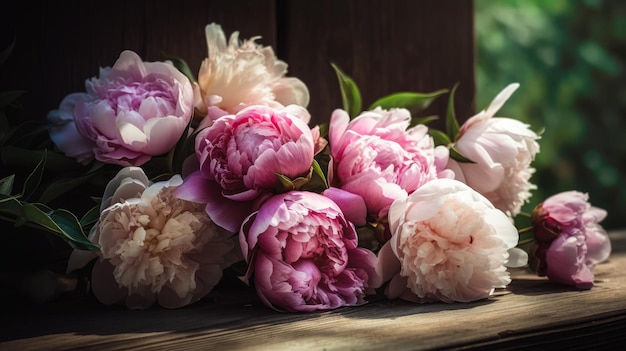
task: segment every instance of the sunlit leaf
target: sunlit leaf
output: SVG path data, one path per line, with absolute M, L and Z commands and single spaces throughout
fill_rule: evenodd
M 361 104 L 362 104 L 360 92 L 356 84 L 351 77 L 347 76 L 338 66 L 331 62 L 331 64 L 336 73 L 338 80 L 340 88 L 342 99 L 343 105 L 343 109 L 348 113 L 350 117 L 354 117 L 358 115 L 361 111 Z
M 411 121 L 410 126 L 412 127 L 421 124 L 425 125 L 429 123 L 439 119 L 439 116 L 433 115 L 434 116 L 419 117 L 415 117 L 411 119 Z
M 432 102 L 438 97 L 448 92 L 447 88 L 429 93 L 407 92 L 401 92 L 388 95 L 377 100 L 372 104 L 370 105 L 369 110 L 380 107 L 384 109 L 399 108 L 406 108 L 413 114 L 422 111 L 431 105 Z
M 314 159 L 312 165 L 312 167 L 313 173 L 320 177 L 322 179 L 325 186 L 327 189 L 329 186 L 327 180 L 323 171 L 320 165 L 317 160 Z
M 428 132 L 433 138 L 435 145 L 438 146 L 440 145 L 447 146 L 452 143 L 451 142 L 451 141 L 447 134 L 439 130 L 430 128 Z

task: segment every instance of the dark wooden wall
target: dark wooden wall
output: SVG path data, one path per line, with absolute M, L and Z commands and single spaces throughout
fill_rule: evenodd
M 29 118 L 43 118 L 48 111 L 57 107 L 62 98 L 69 93 L 84 90 L 84 81 L 98 74 L 99 67 L 112 65 L 122 50 L 131 49 L 148 61 L 161 60 L 163 53 L 184 58 L 195 73 L 207 53 L 203 27 L 212 21 L 221 24 L 228 37 L 232 31 L 239 30 L 241 39 L 261 35 L 260 43 L 273 46 L 279 58 L 289 63 L 289 76 L 299 77 L 310 88 L 311 100 L 309 107 L 315 122 L 327 121 L 333 109 L 341 107 L 341 100 L 336 78 L 329 62 L 335 62 L 354 79 L 361 89 L 365 106 L 384 95 L 400 91 L 433 91 L 460 83 L 457 93 L 457 113 L 462 119 L 474 112 L 473 0 L 177 0 L 75 0 L 57 1 L 7 0 L 0 5 L 0 22 L 3 48 L 15 34 L 16 41 L 14 53 L 0 70 L 0 89 L 25 89 L 27 93 L 22 100 Z M 441 99 L 428 112 L 443 114 L 446 102 Z

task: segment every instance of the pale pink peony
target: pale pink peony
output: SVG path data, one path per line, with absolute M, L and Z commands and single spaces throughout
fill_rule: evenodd
M 519 242 L 517 229 L 503 212 L 497 209 L 484 197 L 463 183 L 452 179 L 435 179 L 425 184 L 406 198 L 396 200 L 390 208 L 388 216 L 392 235 L 390 240 L 384 244 L 379 253 L 377 269 L 384 282 L 390 281 L 384 292 L 389 299 L 397 298 L 417 302 L 441 301 L 446 302 L 466 302 L 479 300 L 491 296 L 495 288 L 503 288 L 511 282 L 506 266 L 510 250 Z
M 167 153 L 178 141 L 190 120 L 193 112 L 193 88 L 188 78 L 180 72 L 169 62 L 143 62 L 137 54 L 131 51 L 123 51 L 113 67 L 101 68 L 99 76 L 86 81 L 86 92 L 70 94 L 61 103 L 59 109 L 50 112 L 48 118 L 55 126 L 50 131 L 50 138 L 62 152 L 82 163 L 88 163 L 94 157 L 101 162 L 126 166 L 141 166 L 153 157 Z
M 309 104 L 309 93 L 305 84 L 297 78 L 285 77 L 287 70 L 287 63 L 277 59 L 271 47 L 259 45 L 255 41 L 261 37 L 254 37 L 248 40 L 240 41 L 238 32 L 233 32 L 228 42 L 220 25 L 212 23 L 205 27 L 205 31 L 208 49 L 208 56 L 201 64 L 198 76 L 195 105 L 201 115 L 208 115 L 213 120 L 224 114 L 235 114 L 243 108 L 250 105 L 265 105 L 277 108 L 293 104 L 305 107 Z
M 240 244 L 246 260 L 249 264 L 248 277 L 252 277 L 258 295 L 267 306 L 280 311 L 302 312 L 333 309 L 345 306 L 358 306 L 366 303 L 366 295 L 375 293 L 375 289 L 381 284 L 375 269 L 376 256 L 372 251 L 357 247 L 357 235 L 354 225 L 346 220 L 339 207 L 329 198 L 313 192 L 292 191 L 274 196 L 263 203 L 259 210 L 248 217 L 243 224 L 240 233 Z
M 199 170 L 185 177 L 184 184 L 176 190 L 176 195 L 187 200 L 206 204 L 206 211 L 217 224 L 233 232 L 237 232 L 241 223 L 254 209 L 254 202 L 275 192 L 278 182 L 277 173 L 292 179 L 307 176 L 310 172 L 319 136 L 319 129 L 308 127 L 310 116 L 307 110 L 297 105 L 291 105 L 281 109 L 274 109 L 260 104 L 243 109 L 236 115 L 223 116 L 210 126 L 200 131 L 196 138 L 196 155 L 199 161 Z
M 410 127 L 411 117 L 410 112 L 405 109 L 384 110 L 380 108 L 364 112 L 351 120 L 345 111 L 338 109 L 333 112 L 329 128 L 330 151 L 332 159 L 329 165 L 329 182 L 334 186 L 359 195 L 364 199 L 369 216 L 376 221 L 385 217 L 389 207 L 394 200 L 405 197 L 429 181 L 441 177 L 453 177 L 452 172 L 444 170 L 448 157 L 448 150 L 444 147 L 435 147 L 433 139 L 428 134 L 428 129 L 424 124 Z
M 605 210 L 592 206 L 588 201 L 588 194 L 575 191 L 567 191 L 552 196 L 536 206 L 531 217 L 536 244 L 532 249 L 535 270 L 541 276 L 547 276 L 550 280 L 582 289 L 588 289 L 593 286 L 594 274 L 594 269 L 597 264 L 608 259 L 611 251 L 611 244 L 605 229 L 598 224 L 608 215 Z
M 202 205 L 178 199 L 172 195 L 172 191 L 183 182 L 178 174 L 167 181 L 150 184 L 140 167 L 128 167 L 122 169 L 106 188 L 100 218 L 90 234 L 90 240 L 99 245 L 101 251 L 97 253 L 99 257 L 93 268 L 91 285 L 96 299 L 105 304 L 124 304 L 131 309 L 145 309 L 156 303 L 167 308 L 178 308 L 195 302 L 208 294 L 222 277 L 223 269 L 243 259 L 237 243 L 237 236 L 225 231 L 213 223 L 204 211 Z M 71 256 L 68 271 L 81 267 L 90 259 L 89 253 L 75 251 Z
M 474 163 L 458 162 L 450 158 L 448 168 L 453 170 L 457 179 L 465 183 L 486 197 L 498 208 L 504 211 L 513 218 L 520 212 L 522 205 L 530 199 L 531 195 L 530 191 L 537 188 L 534 184 L 530 183 L 530 179 L 535 170 L 530 165 L 539 151 L 538 134 L 529 129 L 529 125 L 523 123 L 515 119 L 493 116 L 520 85 L 515 83 L 508 86 L 498 94 L 486 110 L 482 111 L 470 118 L 461 126 L 459 134 L 455 143 L 455 148 Z

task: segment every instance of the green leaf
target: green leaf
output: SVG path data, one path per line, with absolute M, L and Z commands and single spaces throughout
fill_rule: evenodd
M 454 104 L 454 96 L 459 83 L 456 83 L 452 89 L 449 96 L 447 112 L 446 117 L 446 131 L 451 140 L 456 140 L 458 133 L 459 129 L 459 125 L 455 115 Z
M 94 162 L 88 171 L 81 175 L 77 175 L 67 178 L 62 178 L 51 182 L 46 186 L 37 202 L 48 203 L 57 198 L 61 195 L 66 193 L 89 181 L 95 177 L 106 164 L 99 162 Z
M 70 212 L 66 210 L 53 210 L 42 204 L 36 204 L 19 201 L 16 197 L 0 195 L 0 219 L 11 221 L 17 226 L 25 225 L 54 234 L 62 238 L 67 244 L 76 249 L 93 250 L 98 250 L 99 248 L 88 240 L 75 216 Z
M 429 93 L 407 92 L 401 92 L 388 95 L 377 100 L 369 107 L 369 111 L 379 106 L 384 109 L 399 108 L 406 108 L 413 114 L 424 110 L 438 97 L 448 92 L 448 89 L 442 89 L 437 91 Z
M 15 176 L 16 175 L 9 175 L 0 180 L 0 194 L 3 195 L 11 195 L 12 191 L 13 191 L 13 187 Z
M 351 118 L 357 116 L 361 111 L 361 104 L 362 104 L 360 92 L 356 84 L 353 79 L 346 75 L 338 66 L 331 62 L 331 65 L 335 71 L 337 76 L 341 92 L 343 105 L 343 109 L 348 113 Z
M 436 120 L 439 119 L 439 116 L 433 115 L 434 116 L 419 117 L 415 117 L 411 119 L 410 127 L 411 126 L 412 127 L 420 124 L 424 124 L 424 125 Z
M 436 147 L 437 146 L 442 145 L 447 146 L 451 144 L 451 140 L 447 134 L 439 130 L 435 129 L 429 129 L 428 133 L 432 136 L 434 141 Z
M 84 228 L 89 227 L 96 223 L 99 219 L 100 215 L 100 204 L 97 204 L 93 207 L 86 213 L 83 216 L 80 220 L 80 225 Z
M 450 157 L 455 160 L 459 162 L 466 163 L 476 163 L 463 155 L 457 150 L 453 147 L 450 147 L 449 149 L 450 153 Z
M 315 159 L 313 159 L 312 167 L 313 171 L 313 173 L 320 177 L 322 179 L 325 186 L 327 189 L 329 186 L 329 185 L 326 178 L 324 173 L 317 160 Z
M 163 54 L 166 60 L 170 60 L 175 67 L 189 79 L 192 83 L 197 81 L 195 76 L 186 61 L 178 57 L 172 56 L 165 54 Z
M 277 181 L 276 189 L 277 193 L 282 193 L 290 191 L 295 189 L 295 187 L 291 179 L 284 175 L 276 173 Z
M 23 184 L 22 195 L 24 199 L 27 199 L 34 194 L 39 186 L 42 179 L 48 153 L 44 152 L 39 162 L 33 171 L 29 175 Z

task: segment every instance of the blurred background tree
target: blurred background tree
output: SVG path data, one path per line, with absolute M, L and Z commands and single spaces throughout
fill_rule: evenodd
M 546 129 L 540 141 L 541 150 L 533 166 L 538 170 L 532 179 L 539 186 L 525 210 L 529 211 L 546 197 L 562 191 L 577 190 L 589 193 L 591 204 L 608 210 L 608 216 L 602 223 L 606 229 L 626 228 L 626 187 L 621 183 L 626 177 L 626 1 L 620 0 L 509 0 L 503 1 L 475 0 L 475 20 L 477 65 L 476 76 L 476 108 L 483 109 L 501 89 L 511 82 L 519 82 L 521 86 L 499 112 L 498 116 L 517 118 L 527 123 L 536 131 Z

